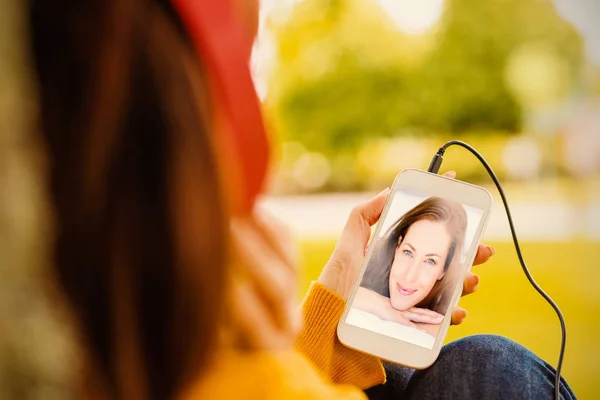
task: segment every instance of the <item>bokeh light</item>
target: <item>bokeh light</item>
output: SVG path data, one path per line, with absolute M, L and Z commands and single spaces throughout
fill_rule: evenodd
M 323 155 L 319 153 L 304 153 L 296 162 L 293 169 L 293 173 L 299 184 L 306 189 L 317 189 L 326 184 L 331 174 L 331 168 L 328 159 Z
M 563 60 L 553 51 L 552 47 L 541 43 L 527 43 L 515 49 L 509 57 L 506 72 L 506 76 L 508 84 L 524 106 L 532 108 L 538 108 L 554 104 L 565 98 L 569 82 L 569 71 Z
M 413 35 L 423 34 L 433 27 L 439 20 L 443 13 L 444 7 L 444 0 L 421 0 L 417 1 L 411 0 L 375 0 L 389 16 L 390 16 L 400 29 L 406 33 Z
M 504 166 L 510 177 L 523 180 L 532 179 L 537 177 L 541 166 L 542 156 L 539 146 L 533 139 L 526 137 L 512 138 L 503 151 L 503 158 Z
M 575 111 L 571 118 L 566 124 L 564 133 L 565 141 L 563 152 L 566 166 L 574 175 L 580 177 L 594 175 L 600 172 L 600 100 L 586 103 Z

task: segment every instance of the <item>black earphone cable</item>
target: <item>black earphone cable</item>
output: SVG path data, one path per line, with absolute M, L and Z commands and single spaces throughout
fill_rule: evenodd
M 441 166 L 443 160 L 443 156 L 447 148 L 453 145 L 456 145 L 464 148 L 471 152 L 482 164 L 485 168 L 496 186 L 502 199 L 507 216 L 516 252 L 523 270 L 530 283 L 543 298 L 549 303 L 556 313 L 560 321 L 562 336 L 561 344 L 558 361 L 556 369 L 554 396 L 556 400 L 560 400 L 560 385 L 561 373 L 566 343 L 566 325 L 562 313 L 557 305 L 548 294 L 545 293 L 542 289 L 535 281 L 530 273 L 523 257 L 514 226 L 509 206 L 499 180 L 489 164 L 485 159 L 475 148 L 464 142 L 457 140 L 452 140 L 443 145 L 433 158 L 427 171 L 437 174 Z

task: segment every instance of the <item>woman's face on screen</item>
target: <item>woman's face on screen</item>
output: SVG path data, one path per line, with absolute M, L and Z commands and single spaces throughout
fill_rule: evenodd
M 395 309 L 404 311 L 416 305 L 428 295 L 436 282 L 444 277 L 444 266 L 451 240 L 444 223 L 428 220 L 419 220 L 410 226 L 404 238 L 400 238 L 396 251 L 390 274 L 389 287 L 391 304 Z

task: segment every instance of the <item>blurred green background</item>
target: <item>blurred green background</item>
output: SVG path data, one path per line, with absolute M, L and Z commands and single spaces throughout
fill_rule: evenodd
M 350 208 L 391 183 L 395 175 L 404 168 L 425 168 L 436 149 L 449 138 L 466 140 L 480 150 L 498 173 L 509 197 L 526 259 L 536 280 L 555 299 L 565 314 L 569 336 L 563 373 L 580 399 L 595 398 L 600 389 L 600 345 L 597 341 L 600 313 L 600 154 L 600 3 L 592 0 L 262 0 L 260 36 L 251 62 L 276 151 L 267 205 L 297 233 L 304 258 L 300 289 L 304 290 L 326 262 Z M 68 382 L 72 355 L 65 316 L 49 301 L 44 276 L 50 220 L 41 191 L 43 156 L 30 134 L 36 116 L 34 83 L 30 78 L 24 14 L 26 4 L 17 0 L 0 1 L 0 399 L 38 399 L 69 398 Z M 560 336 L 559 322 L 551 309 L 528 284 L 515 255 L 502 209 L 496 206 L 485 240 L 497 247 L 497 254 L 489 263 L 476 269 L 483 279 L 477 294 L 464 299 L 461 304 L 470 311 L 465 324 L 451 329 L 449 340 L 475 333 L 499 333 L 519 342 L 556 366 Z M 456 169 L 460 179 L 493 189 L 479 162 L 459 148 L 448 151 L 443 169 Z
M 600 314 L 600 263 L 597 259 L 600 249 L 600 33 L 595 27 L 600 19 L 600 1 L 487 0 L 421 0 L 308 0 L 271 3 L 272 10 L 265 14 L 255 67 L 266 110 L 281 149 L 277 172 L 271 184 L 270 207 L 298 233 L 303 255 L 302 292 L 327 261 L 350 208 L 390 184 L 397 172 L 405 168 L 426 168 L 437 148 L 449 138 L 465 140 L 481 151 L 501 178 L 511 205 L 524 253 L 534 277 L 561 307 L 568 325 L 568 344 L 563 373 L 579 398 L 595 398 L 600 390 L 600 345 L 597 340 Z M 476 269 L 483 279 L 478 293 L 460 302 L 470 313 L 465 325 L 451 329 L 448 340 L 476 333 L 502 334 L 522 344 L 556 366 L 560 341 L 560 325 L 553 311 L 527 281 L 517 259 L 499 197 L 479 162 L 464 150 L 454 148 L 447 153 L 443 169 L 456 169 L 460 179 L 487 187 L 495 196 L 496 207 L 484 241 L 497 247 L 497 255 L 486 265 Z

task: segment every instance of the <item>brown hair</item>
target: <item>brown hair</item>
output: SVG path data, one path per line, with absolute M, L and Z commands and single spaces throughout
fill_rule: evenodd
M 201 68 L 173 11 L 165 1 L 122 0 L 54 1 L 32 0 L 30 17 L 35 71 L 38 79 L 41 114 L 40 134 L 46 146 L 50 166 L 49 187 L 55 218 L 54 275 L 71 309 L 95 385 L 89 391 L 111 398 L 173 398 L 190 378 L 205 369 L 217 341 L 227 269 L 227 214 L 222 202 L 217 161 L 213 150 L 206 88 Z
M 389 283 L 391 268 L 400 239 L 405 237 L 409 229 L 415 222 L 425 219 L 443 223 L 452 238 L 444 265 L 445 276 L 435 284 L 431 291 L 416 307 L 427 308 L 443 314 L 445 313 L 450 294 L 445 290 L 453 286 L 456 276 L 450 270 L 452 266 L 459 264 L 466 234 L 467 218 L 466 212 L 460 204 L 454 201 L 437 197 L 430 197 L 419 204 L 400 217 L 387 231 L 378 242 L 360 285 L 390 298 Z

